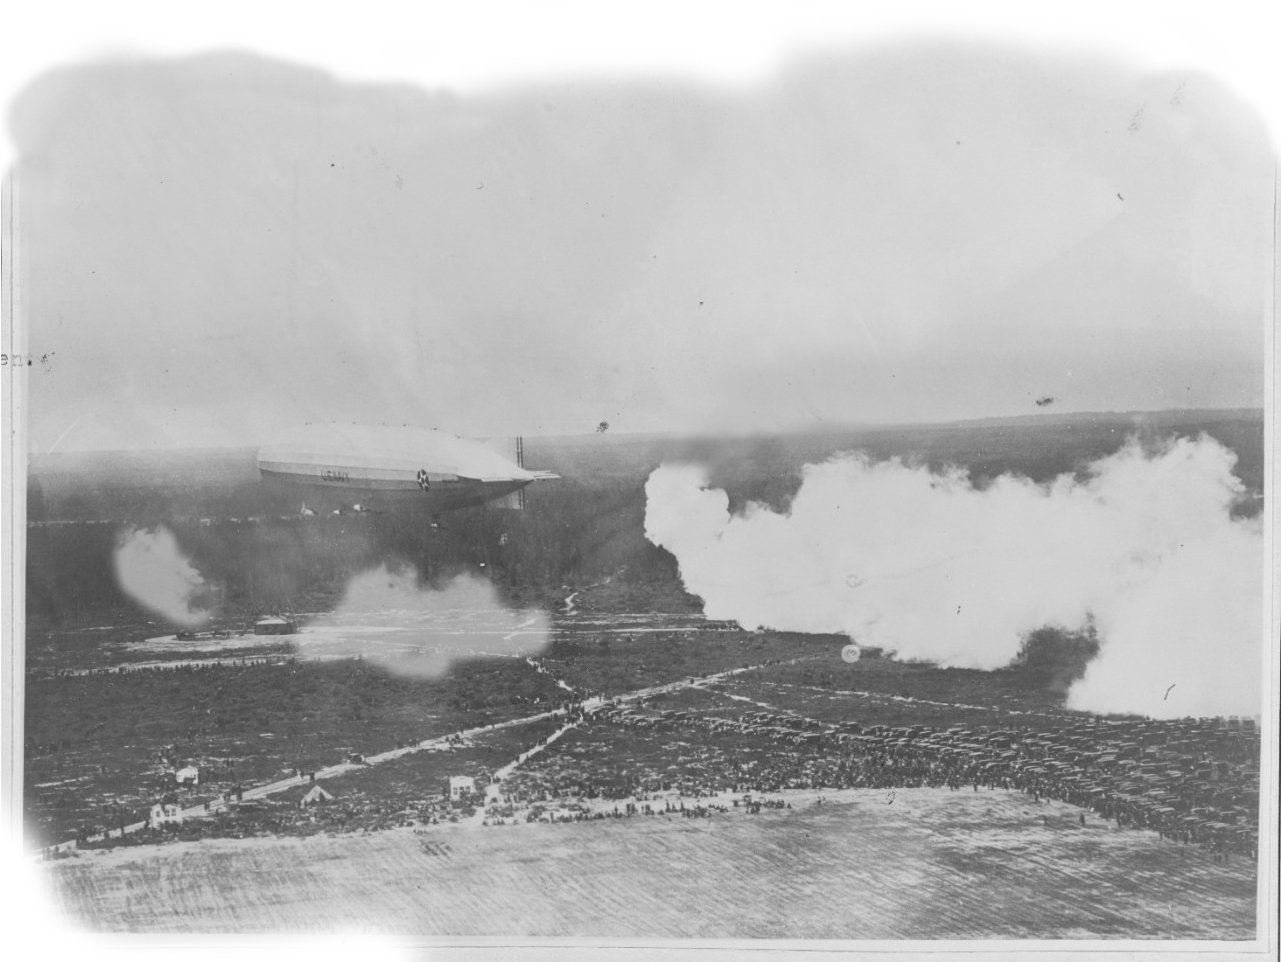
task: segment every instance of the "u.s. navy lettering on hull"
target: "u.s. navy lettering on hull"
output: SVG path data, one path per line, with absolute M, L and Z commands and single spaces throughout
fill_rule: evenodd
M 340 471 L 328 469 L 324 469 L 318 473 L 323 481 L 345 483 L 350 481 L 349 473 L 345 471 Z

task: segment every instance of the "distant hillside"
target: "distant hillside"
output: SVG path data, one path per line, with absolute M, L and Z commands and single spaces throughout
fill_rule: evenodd
M 1132 436 L 1147 444 L 1168 437 L 1192 437 L 1205 432 L 1238 454 L 1237 474 L 1251 492 L 1261 493 L 1264 476 L 1264 418 L 1261 410 L 1132 413 L 1055 414 L 934 424 L 834 427 L 823 431 L 728 438 L 676 438 L 659 436 L 595 435 L 561 438 L 526 439 L 527 462 L 591 483 L 591 479 L 642 479 L 665 461 L 696 461 L 710 466 L 713 484 L 729 489 L 733 501 L 744 498 L 777 504 L 795 492 L 801 467 L 842 453 L 861 452 L 875 460 L 897 457 L 938 470 L 950 465 L 966 468 L 978 484 L 1010 471 L 1043 482 L 1115 452 Z

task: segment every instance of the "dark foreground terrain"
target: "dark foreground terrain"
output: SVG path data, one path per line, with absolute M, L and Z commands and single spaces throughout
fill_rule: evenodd
M 32 835 L 63 844 L 46 850 L 54 899 L 84 925 L 112 931 L 292 931 L 356 927 L 416 934 L 813 938 L 1252 938 L 1254 929 L 1260 740 L 1253 720 L 1102 718 L 1062 710 L 1062 694 L 1025 664 L 1002 672 L 951 670 L 869 656 L 849 665 L 838 657 L 844 639 L 745 632 L 690 615 L 606 612 L 610 588 L 572 590 L 574 611 L 558 613 L 545 652 L 461 659 L 438 678 L 405 678 L 405 652 L 342 658 L 308 660 L 305 630 L 285 653 L 51 673 L 29 680 L 29 719 L 58 751 L 27 748 Z M 451 802 L 450 779 L 474 778 L 475 793 Z M 199 784 L 175 784 L 179 766 L 199 769 Z M 152 802 L 173 805 L 156 823 Z

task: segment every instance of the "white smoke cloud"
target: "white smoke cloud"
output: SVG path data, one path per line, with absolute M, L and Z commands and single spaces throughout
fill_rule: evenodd
M 430 678 L 441 676 L 457 659 L 481 656 L 524 657 L 540 653 L 549 641 L 550 622 L 546 613 L 536 609 L 523 610 L 506 607 L 489 581 L 470 575 L 460 575 L 440 588 L 420 585 L 417 570 L 410 564 L 396 570 L 383 565 L 352 577 L 336 610 L 309 623 L 299 640 L 311 650 L 357 655 L 377 661 L 398 674 Z
M 950 666 L 991 669 L 1010 664 L 1028 631 L 1048 625 L 1077 630 L 1094 619 L 1103 649 L 1068 697 L 1072 708 L 1166 716 L 1257 713 L 1260 703 L 1262 532 L 1259 520 L 1232 520 L 1229 509 L 1244 488 L 1233 473 L 1234 453 L 1206 436 L 1172 441 L 1148 454 L 1135 441 L 1093 464 L 1083 480 L 1066 474 L 1045 485 L 1007 474 L 978 490 L 961 470 L 938 474 L 894 460 L 875 463 L 855 454 L 804 467 L 802 485 L 785 514 L 755 503 L 733 517 L 726 492 L 708 487 L 706 471 L 697 465 L 663 465 L 647 481 L 646 537 L 675 554 L 687 589 L 701 597 L 708 617 L 738 621 L 743 627 L 845 634 L 858 641 Z
M 153 529 L 130 528 L 119 533 L 114 554 L 114 563 L 117 580 L 122 590 L 136 602 L 176 624 L 194 626 L 206 622 L 213 613 L 200 603 L 209 590 L 204 578 L 181 549 L 174 534 L 165 526 Z

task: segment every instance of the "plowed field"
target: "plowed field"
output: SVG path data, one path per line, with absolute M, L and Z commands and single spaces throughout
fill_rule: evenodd
M 888 939 L 1252 939 L 1255 925 L 1255 867 L 1238 857 L 1221 864 L 1200 848 L 1163 841 L 1151 832 L 1118 829 L 1090 813 L 1082 827 L 1079 809 L 1003 791 L 853 790 L 826 793 L 821 805 L 812 791 L 786 794 L 794 807 L 748 815 L 741 809 L 700 819 L 659 816 L 577 823 L 468 829 L 450 827 L 330 837 L 217 840 L 87 854 L 48 866 L 54 897 L 73 918 L 95 930 L 137 932 L 251 932 L 361 930 L 421 935 L 587 937 Z

